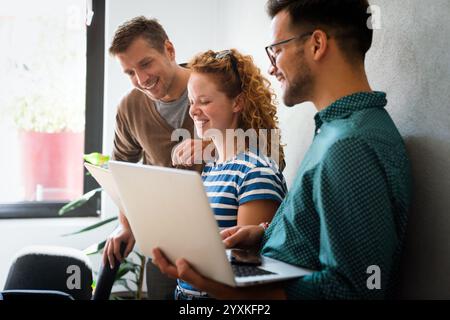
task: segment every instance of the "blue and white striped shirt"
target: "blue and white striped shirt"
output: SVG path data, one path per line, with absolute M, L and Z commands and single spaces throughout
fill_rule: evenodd
M 284 178 L 275 162 L 266 156 L 259 156 L 251 152 L 242 152 L 226 162 L 218 164 L 210 163 L 206 164 L 202 173 L 202 178 L 209 201 L 220 228 L 226 228 L 234 226 L 237 224 L 238 207 L 248 202 L 258 200 L 273 200 L 280 203 L 282 202 L 287 190 Z

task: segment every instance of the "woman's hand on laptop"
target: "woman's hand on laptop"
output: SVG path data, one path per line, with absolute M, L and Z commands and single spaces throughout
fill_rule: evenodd
M 122 262 L 125 257 L 127 257 L 132 250 L 135 244 L 135 239 L 130 227 L 119 224 L 119 226 L 108 238 L 103 251 L 103 255 L 102 259 L 104 265 L 109 262 L 112 270 L 115 265 L 115 260 Z M 120 251 L 121 243 L 125 243 L 126 246 L 123 257 Z
M 152 250 L 153 256 L 152 262 L 159 268 L 161 272 L 172 278 L 176 279 L 179 278 L 189 283 L 199 290 L 202 291 L 207 292 L 213 297 L 219 299 L 224 299 L 228 300 L 233 299 L 237 299 L 241 300 L 248 299 L 286 299 L 286 295 L 281 284 L 279 283 L 242 288 L 236 288 L 217 282 L 205 277 L 199 273 L 184 259 L 178 259 L 174 265 L 168 261 L 164 254 L 158 247 Z
M 259 248 L 264 232 L 264 228 L 258 225 L 248 225 L 244 226 L 237 226 L 225 229 L 221 231 L 221 234 L 225 247 L 228 248 L 256 249 Z

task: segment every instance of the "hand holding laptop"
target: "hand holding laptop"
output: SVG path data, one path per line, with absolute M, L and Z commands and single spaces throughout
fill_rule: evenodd
M 239 288 L 228 286 L 205 277 L 193 268 L 186 259 L 178 259 L 174 265 L 170 263 L 160 249 L 156 248 L 153 251 L 153 262 L 162 272 L 170 277 L 182 279 L 202 291 L 208 292 L 211 296 L 221 299 L 285 299 L 286 297 L 283 289 L 280 283 L 266 285 L 263 290 L 261 285 L 253 287 L 243 287 Z M 237 226 L 225 229 L 220 233 L 226 248 L 229 249 L 234 248 L 251 249 L 255 250 L 260 245 L 264 231 L 261 226 L 250 226 Z
M 153 257 L 152 263 L 154 263 L 161 271 L 161 272 L 174 279 L 180 279 L 189 283 L 199 290 L 206 292 L 211 296 L 217 299 L 232 300 L 266 300 L 277 299 L 279 300 L 287 298 L 283 288 L 282 282 L 279 282 L 254 286 L 244 287 L 233 287 L 210 279 L 197 272 L 189 263 L 185 258 L 177 259 L 175 265 L 171 264 L 160 249 L 156 248 L 152 251 Z

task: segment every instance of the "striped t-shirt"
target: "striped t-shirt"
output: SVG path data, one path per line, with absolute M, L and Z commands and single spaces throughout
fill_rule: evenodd
M 223 163 L 218 164 L 212 163 L 205 164 L 202 174 L 202 178 L 207 195 L 220 229 L 235 226 L 237 222 L 238 207 L 248 202 L 256 200 L 272 200 L 281 203 L 287 191 L 285 181 L 283 176 L 275 162 L 266 156 L 259 156 L 251 152 L 242 152 L 233 158 Z
M 251 152 L 242 152 L 226 162 L 218 164 L 212 162 L 205 165 L 202 174 L 202 178 L 207 196 L 220 229 L 236 226 L 237 222 L 238 207 L 248 202 L 258 200 L 272 200 L 281 203 L 287 191 L 285 180 L 276 163 L 271 159 L 265 156 L 260 156 Z M 179 279 L 177 284 L 183 290 L 191 295 L 200 295 L 201 293 L 187 283 Z

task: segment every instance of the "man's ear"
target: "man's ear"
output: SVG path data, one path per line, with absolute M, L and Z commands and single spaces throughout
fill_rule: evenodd
M 322 59 L 326 54 L 328 50 L 329 46 L 328 39 L 328 35 L 323 31 L 319 29 L 314 31 L 311 37 L 312 44 L 310 48 L 311 50 L 312 57 L 314 61 L 318 61 Z
M 235 98 L 234 99 L 233 112 L 237 113 L 242 111 L 244 107 L 244 97 L 243 93 L 241 93 Z
M 170 60 L 173 61 L 175 60 L 175 49 L 173 45 L 170 40 L 165 40 L 164 46 L 165 50 L 166 53 Z

